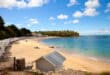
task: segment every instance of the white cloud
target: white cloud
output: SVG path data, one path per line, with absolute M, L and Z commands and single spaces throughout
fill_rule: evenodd
M 16 2 L 15 0 L 10 0 L 12 1 L 8 0 L 0 0 L 0 7 L 3 8 L 9 8 L 15 6 Z
M 85 5 L 86 7 L 83 13 L 84 13 L 85 16 L 94 16 L 98 15 L 98 11 L 97 13 L 96 8 L 100 6 L 99 0 L 87 0 L 89 1 L 85 2 Z
M 99 12 L 95 9 L 100 6 L 99 0 L 89 0 L 85 2 L 85 8 L 83 12 L 79 11 L 75 11 L 77 12 L 73 13 L 73 17 L 78 18 L 85 16 L 95 16 L 99 14 Z
M 85 2 L 85 6 L 88 8 L 95 8 L 100 6 L 99 0 L 87 0 L 89 1 Z
M 25 1 L 23 0 L 19 1 L 16 1 L 16 5 L 15 6 L 19 8 L 25 8 L 27 5 Z
M 110 2 L 109 4 L 108 2 L 107 7 L 105 11 L 106 13 L 109 12 L 110 12 Z
M 80 18 L 84 16 L 95 16 L 99 14 L 96 10 L 95 8 L 86 8 L 83 12 L 79 11 L 75 11 L 77 12 L 73 13 L 73 17 L 78 18 Z
M 28 24 L 30 25 L 34 25 L 39 24 L 38 20 L 36 19 L 31 18 L 31 19 L 28 20 Z
M 56 19 L 52 16 L 48 18 L 50 19 L 48 20 L 54 20 Z
M 30 0 L 29 4 L 28 2 L 28 7 L 38 7 L 43 6 L 43 5 L 48 3 L 50 1 L 48 0 Z
M 68 19 L 68 15 L 61 14 L 57 16 L 57 18 L 63 20 L 64 19 Z
M 76 11 L 73 15 L 73 17 L 78 18 L 82 17 L 83 15 L 83 13 L 79 11 Z
M 79 23 L 79 21 L 80 20 L 76 19 L 75 20 L 74 19 L 72 23 L 75 24 Z
M 94 16 L 98 15 L 98 13 L 95 8 L 87 8 L 86 10 L 85 8 L 84 15 L 87 16 Z
M 8 0 L 0 0 L 0 8 L 10 8 L 8 9 L 15 7 L 20 8 L 33 7 L 40 7 L 48 3 L 50 1 L 48 0 L 28 0 L 29 2 L 24 1 L 26 0 L 10 0 L 12 1 Z
M 78 2 L 75 0 L 70 0 L 68 4 L 66 5 L 69 7 L 74 5 Z

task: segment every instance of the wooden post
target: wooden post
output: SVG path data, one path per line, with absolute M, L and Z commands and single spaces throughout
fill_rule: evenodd
M 18 71 L 23 71 L 25 68 L 25 59 L 24 58 L 22 59 L 17 59 L 16 62 L 16 66 Z
M 25 59 L 24 58 L 20 59 L 16 59 L 16 57 L 14 57 L 14 61 L 13 65 L 15 65 L 13 67 L 14 71 L 23 71 L 25 68 Z
M 14 61 L 13 66 L 14 72 L 16 69 L 16 57 L 14 57 L 13 59 Z

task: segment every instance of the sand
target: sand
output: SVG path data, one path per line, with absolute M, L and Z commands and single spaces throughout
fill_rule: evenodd
M 48 38 L 50 37 L 36 37 L 38 38 L 33 38 L 22 40 L 20 40 L 16 42 L 13 44 L 12 45 L 11 50 L 10 48 L 11 55 L 12 57 L 21 58 L 25 58 L 26 62 L 26 64 L 29 64 L 35 61 L 42 56 L 47 54 L 57 49 L 53 48 L 51 48 L 47 45 L 40 42 L 40 41 L 44 39 Z M 107 63 L 105 62 L 92 59 L 91 59 L 87 57 L 75 54 L 70 54 L 60 50 L 61 51 L 57 51 L 60 52 L 66 59 L 64 63 L 63 62 L 64 68 L 65 69 L 70 69 L 70 68 L 74 70 L 78 70 L 92 72 L 100 72 L 109 71 L 110 73 L 110 63 Z M 52 38 L 51 36 L 50 38 Z M 34 67 L 33 69 L 35 69 Z

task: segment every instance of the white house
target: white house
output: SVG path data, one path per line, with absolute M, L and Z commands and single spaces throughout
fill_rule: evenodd
M 63 63 L 65 59 L 66 58 L 62 56 L 59 52 L 55 51 L 53 52 L 50 53 L 50 54 L 43 56 L 37 60 L 36 61 L 36 68 L 40 70 L 41 71 L 45 72 L 58 70 L 62 68 L 63 67 Z

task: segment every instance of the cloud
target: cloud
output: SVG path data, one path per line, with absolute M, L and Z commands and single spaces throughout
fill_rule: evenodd
M 85 16 L 95 16 L 99 14 L 99 12 L 95 9 L 98 8 L 100 5 L 99 0 L 89 0 L 85 2 L 85 7 L 84 11 L 80 12 L 82 11 L 75 11 L 77 12 L 73 13 L 73 17 L 78 18 Z
M 43 5 L 48 3 L 50 1 L 48 0 L 30 0 L 29 4 L 28 2 L 28 7 L 39 7 L 43 6 Z
M 28 0 L 28 2 L 27 2 L 24 0 L 10 0 L 12 1 L 8 0 L 0 0 L 0 8 L 10 8 L 8 9 L 15 7 L 20 8 L 33 7 L 40 7 L 48 3 L 50 1 L 48 0 Z
M 9 8 L 15 6 L 16 2 L 15 0 L 10 0 L 12 1 L 8 0 L 0 0 L 0 7 L 3 8 Z
M 27 5 L 25 1 L 23 0 L 19 1 L 16 1 L 16 3 L 15 7 L 22 8 L 28 7 L 27 6 Z
M 66 5 L 69 7 L 74 5 L 78 2 L 75 0 L 70 0 L 68 4 Z
M 48 20 L 54 20 L 56 19 L 52 16 L 48 18 L 50 19 Z
M 87 0 L 89 1 L 85 2 L 85 7 L 86 7 L 83 13 L 84 13 L 85 16 L 94 16 L 98 15 L 98 11 L 97 13 L 96 8 L 100 6 L 99 0 Z
M 98 15 L 98 13 L 95 8 L 87 8 L 86 10 L 85 8 L 84 15 L 87 16 L 94 16 Z
M 107 7 L 105 11 L 106 13 L 109 12 L 110 12 L 110 2 L 109 4 L 108 2 Z
M 88 8 L 95 8 L 100 6 L 99 1 L 100 0 L 87 0 L 89 1 L 85 2 L 85 6 Z
M 34 25 L 39 24 L 38 20 L 33 18 L 32 18 L 28 20 L 28 24 L 30 25 Z
M 79 11 L 76 11 L 73 15 L 73 17 L 78 18 L 82 17 L 83 15 L 83 13 Z
M 68 19 L 68 15 L 61 14 L 57 16 L 57 18 L 63 20 L 64 19 Z
M 71 22 L 74 24 L 76 24 L 80 22 L 78 21 L 80 20 L 76 19 Z

